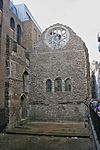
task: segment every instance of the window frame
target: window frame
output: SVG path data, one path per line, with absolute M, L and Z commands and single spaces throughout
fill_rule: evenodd
M 20 44 L 21 44 L 21 36 L 22 32 L 21 27 L 18 23 L 17 28 L 17 43 Z
M 47 79 L 46 82 L 46 92 L 52 92 L 52 80 L 51 79 Z
M 13 17 L 11 17 L 10 20 L 10 27 L 13 31 L 15 28 L 15 21 Z
M 62 79 L 60 78 L 56 78 L 54 81 L 54 91 L 57 92 L 62 92 Z
M 71 92 L 72 89 L 71 84 L 71 80 L 72 79 L 68 78 L 64 81 L 65 85 L 65 91 L 67 92 Z

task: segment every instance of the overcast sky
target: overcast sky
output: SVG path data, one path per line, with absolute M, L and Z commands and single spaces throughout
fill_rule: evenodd
M 100 52 L 98 52 L 98 48 L 97 35 L 99 31 L 100 33 L 100 0 L 14 0 L 12 1 L 16 4 L 25 3 L 39 25 L 43 31 L 48 27 L 56 23 L 61 23 L 70 27 L 75 33 L 81 37 L 86 44 L 87 48 L 88 48 L 90 57 L 90 61 L 95 60 L 100 60 Z

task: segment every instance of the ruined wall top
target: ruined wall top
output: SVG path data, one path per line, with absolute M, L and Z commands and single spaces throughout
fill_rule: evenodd
M 33 52 L 50 52 L 57 51 L 61 50 L 60 51 L 68 49 L 68 50 L 73 51 L 74 48 L 74 51 L 81 50 L 85 48 L 86 52 L 87 50 L 87 49 L 84 42 L 82 40 L 77 34 L 76 36 L 76 33 L 69 27 L 68 26 L 57 23 L 58 24 L 55 24 L 47 28 L 42 34 L 40 39 L 36 43 L 34 46 L 34 48 Z

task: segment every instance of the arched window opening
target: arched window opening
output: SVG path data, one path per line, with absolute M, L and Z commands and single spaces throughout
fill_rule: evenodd
M 21 119 L 25 119 L 27 116 L 27 111 L 26 100 L 26 96 L 27 95 L 23 94 L 21 96 L 21 102 L 20 103 L 21 109 L 20 116 L 21 114 Z
M 69 78 L 65 80 L 65 91 L 71 91 L 71 78 L 70 80 Z
M 4 9 L 3 8 L 3 0 L 0 0 L 0 10 Z
M 18 44 L 21 44 L 21 29 L 20 25 L 17 25 L 17 40 Z
M 98 42 L 100 42 L 100 33 L 98 33 L 97 39 L 98 37 Z
M 10 26 L 13 31 L 15 28 L 15 22 L 13 18 L 11 18 L 10 21 Z
M 55 92 L 60 91 L 62 91 L 62 80 L 59 78 L 57 78 L 57 80 L 56 78 L 54 82 Z
M 46 82 L 46 92 L 52 92 L 52 82 L 49 78 Z
M 29 91 L 29 75 L 27 71 L 26 70 L 23 74 L 23 91 L 24 93 L 28 93 Z

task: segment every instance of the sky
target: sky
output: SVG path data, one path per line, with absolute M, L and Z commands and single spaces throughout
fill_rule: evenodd
M 90 62 L 93 60 L 100 61 L 100 53 L 98 50 L 98 45 L 97 36 L 100 31 L 100 0 L 12 0 L 14 4 L 16 4 L 25 3 L 28 8 L 35 19 L 38 23 L 42 30 L 43 31 L 51 25 L 55 24 L 56 23 L 61 23 L 61 24 L 69 26 L 78 36 L 80 36 L 85 43 L 87 47 L 89 52 L 89 56 Z

